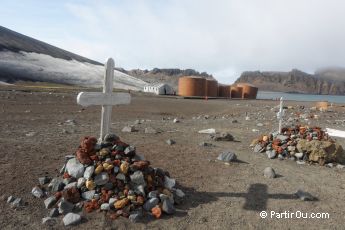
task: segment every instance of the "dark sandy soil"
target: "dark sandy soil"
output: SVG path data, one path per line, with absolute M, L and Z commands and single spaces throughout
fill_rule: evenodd
M 120 136 L 124 141 L 137 147 L 138 152 L 144 155 L 155 166 L 168 170 L 171 176 L 177 180 L 179 186 L 186 194 L 185 203 L 177 207 L 177 214 L 154 221 L 134 224 L 123 218 L 111 222 L 104 213 L 85 214 L 86 221 L 73 228 L 88 229 L 280 229 L 344 229 L 345 215 L 345 184 L 345 169 L 329 168 L 316 165 L 299 165 L 289 160 L 268 159 L 264 154 L 254 154 L 249 146 L 252 139 L 277 128 L 275 112 L 270 109 L 279 103 L 275 101 L 199 100 L 190 100 L 137 95 L 133 95 L 131 105 L 114 107 L 112 118 L 112 131 Z M 77 91 L 31 92 L 32 89 L 11 91 L 9 87 L 1 87 L 0 95 L 0 195 L 21 197 L 27 204 L 21 210 L 14 210 L 4 201 L 0 200 L 0 229 L 40 229 L 45 228 L 40 221 L 49 213 L 44 207 L 43 200 L 35 198 L 31 195 L 31 190 L 38 182 L 37 178 L 44 175 L 57 176 L 66 155 L 74 153 L 82 137 L 88 135 L 98 136 L 100 125 L 100 106 L 84 108 L 76 104 Z M 307 109 L 301 110 L 302 113 L 319 114 L 319 118 L 301 122 L 345 130 L 345 107 L 335 107 L 332 112 L 308 112 L 313 103 L 305 103 L 287 102 L 295 109 L 288 109 L 287 116 L 296 112 L 297 105 L 305 105 Z M 280 212 L 329 213 L 329 219 L 283 219 L 271 218 L 261 219 L 259 214 L 262 210 Z M 237 142 L 216 142 L 210 141 L 208 135 L 196 133 L 199 129 L 214 128 L 218 131 L 229 131 L 235 138 Z M 228 165 L 214 161 L 222 150 L 230 150 L 236 153 L 240 161 Z M 306 202 L 296 199 L 294 194 L 299 188 L 317 197 L 318 201 Z M 121 129 L 126 125 L 132 124 L 139 119 L 145 122 L 136 126 L 139 131 L 134 133 L 122 133 Z M 272 166 L 280 177 L 273 179 L 263 178 L 263 169 Z M 161 134 L 145 134 L 144 129 L 149 126 L 161 130 Z M 201 141 L 211 142 L 216 147 L 199 147 Z M 170 146 L 165 144 L 167 139 L 174 139 L 177 144 Z M 65 229 L 59 216 L 58 224 L 54 228 Z M 74 118 L 76 125 L 69 125 L 64 122 Z M 171 121 L 177 116 L 181 122 L 176 124 Z M 252 120 L 245 121 L 245 111 Z M 35 131 L 35 136 L 29 137 L 25 135 Z M 339 139 L 341 144 L 345 144 L 344 139 Z M 208 115 L 209 119 L 204 119 L 203 115 Z M 231 123 L 235 119 L 239 123 Z M 262 128 L 256 125 L 262 123 Z M 260 130 L 254 133 L 252 129 Z M 201 114 L 202 118 L 196 119 Z

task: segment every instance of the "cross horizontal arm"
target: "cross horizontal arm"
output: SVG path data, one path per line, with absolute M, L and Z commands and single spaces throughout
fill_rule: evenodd
M 125 104 L 129 104 L 131 100 L 131 98 L 130 94 L 126 93 L 115 93 L 107 94 L 99 92 L 80 92 L 77 97 L 77 103 L 83 106 L 98 105 L 114 105 Z

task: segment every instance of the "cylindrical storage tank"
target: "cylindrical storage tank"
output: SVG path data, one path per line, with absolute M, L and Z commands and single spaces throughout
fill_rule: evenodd
M 230 86 L 228 85 L 219 85 L 218 88 L 218 93 L 219 97 L 226 97 L 226 98 L 230 97 Z
M 190 77 L 183 77 L 179 78 L 178 89 L 178 94 L 181 96 L 205 96 L 206 90 L 206 79 L 198 77 L 194 77 L 192 76 Z
M 321 111 L 327 111 L 328 109 L 328 101 L 321 101 L 316 103 L 316 108 L 320 110 Z
M 242 99 L 242 94 L 243 88 L 239 86 L 235 85 L 234 85 L 232 86 L 231 87 L 231 98 L 237 98 Z
M 253 85 L 246 83 L 239 83 L 241 84 L 237 84 L 237 86 L 242 87 L 242 99 L 256 99 L 258 90 L 258 88 Z
M 217 97 L 218 95 L 218 82 L 215 80 L 211 80 L 207 79 L 206 82 L 206 96 L 211 97 Z

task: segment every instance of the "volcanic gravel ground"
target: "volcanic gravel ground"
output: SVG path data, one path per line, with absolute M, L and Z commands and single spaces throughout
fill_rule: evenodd
M 112 222 L 102 211 L 85 214 L 87 220 L 76 227 L 86 229 L 268 229 L 344 229 L 345 213 L 345 169 L 341 170 L 313 165 L 300 165 L 288 160 L 268 159 L 265 154 L 255 154 L 249 146 L 252 140 L 260 134 L 267 133 L 277 128 L 275 113 L 271 108 L 278 105 L 278 101 L 199 100 L 133 95 L 131 105 L 113 107 L 111 130 L 121 137 L 123 141 L 137 147 L 137 152 L 144 155 L 154 167 L 160 167 L 170 172 L 171 177 L 176 179 L 179 187 L 186 193 L 186 200 L 182 205 L 178 205 L 176 214 L 149 222 L 133 223 L 122 217 Z M 1 199 L 0 218 L 0 229 L 39 229 L 46 228 L 41 223 L 43 217 L 47 216 L 48 212 L 44 207 L 43 199 L 32 197 L 31 190 L 38 182 L 38 177 L 46 175 L 53 177 L 57 175 L 64 162 L 64 156 L 75 152 L 82 137 L 90 135 L 98 137 L 100 126 L 100 107 L 95 106 L 84 108 L 76 104 L 76 92 L 67 92 L 56 90 L 52 92 L 36 92 L 17 90 L 2 87 L 0 93 L 0 197 L 6 198 L 11 195 L 22 198 L 26 204 L 22 209 L 14 210 L 5 201 Z M 312 125 L 345 130 L 344 125 L 335 120 L 345 120 L 345 107 L 335 107 L 333 112 L 313 112 L 319 115 L 319 119 L 309 119 Z M 287 219 L 269 218 L 270 211 L 281 212 L 287 211 L 292 212 L 300 211 L 307 213 L 329 213 L 329 219 Z M 212 142 L 206 134 L 197 134 L 200 129 L 214 128 L 218 131 L 229 131 L 235 138 L 235 142 Z M 240 161 L 227 164 L 216 162 L 216 157 L 224 150 L 232 150 Z M 296 199 L 293 195 L 299 188 L 317 197 L 318 201 L 306 202 Z M 145 120 L 137 126 L 138 132 L 130 133 L 121 133 L 122 128 L 127 125 L 134 125 L 136 120 Z M 279 176 L 274 179 L 268 179 L 263 176 L 263 170 L 267 167 L 273 167 Z M 145 127 L 152 127 L 163 132 L 157 134 L 144 134 Z M 315 103 L 287 102 L 287 105 L 311 107 Z M 202 147 L 198 145 L 203 141 L 212 143 L 216 147 Z M 264 219 L 260 219 L 259 212 L 266 210 L 269 216 Z M 60 215 L 58 224 L 53 227 L 59 229 L 64 228 Z M 168 138 L 175 140 L 176 144 L 170 146 L 165 142 Z M 172 123 L 175 117 L 179 117 L 180 123 Z M 245 120 L 245 112 L 249 113 L 250 121 Z M 296 110 L 292 109 L 287 112 L 287 117 Z M 345 144 L 344 139 L 339 139 L 340 144 Z M 34 132 L 32 136 L 27 136 L 30 132 Z M 74 120 L 75 124 L 66 120 Z M 260 132 L 252 132 L 255 128 Z M 256 125 L 262 123 L 262 128 Z

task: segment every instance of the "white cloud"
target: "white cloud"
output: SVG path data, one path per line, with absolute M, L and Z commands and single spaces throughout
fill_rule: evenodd
M 109 56 L 114 57 L 117 64 L 125 68 L 193 68 L 199 71 L 206 71 L 214 75 L 219 81 L 231 83 L 245 70 L 278 70 L 287 71 L 293 68 L 298 68 L 312 73 L 317 68 L 332 65 L 342 65 L 345 58 L 345 33 L 343 29 L 345 25 L 344 2 L 339 0 L 250 0 L 148 1 L 103 1 L 76 3 L 68 3 L 65 8 L 75 17 L 75 21 L 71 22 L 77 29 L 74 36 L 61 41 L 62 46 L 72 51 L 100 61 L 104 60 Z

